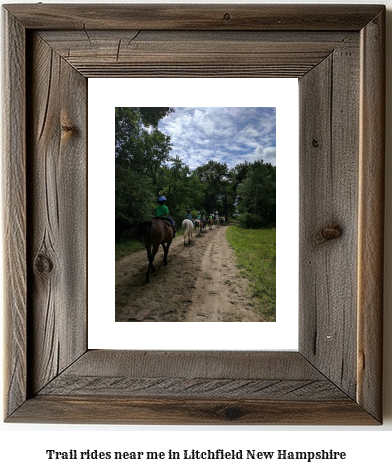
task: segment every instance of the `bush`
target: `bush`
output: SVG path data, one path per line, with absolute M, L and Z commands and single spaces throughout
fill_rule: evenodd
M 265 223 L 263 218 L 259 216 L 247 213 L 248 214 L 243 214 L 239 219 L 239 225 L 241 228 L 252 229 L 259 229 L 265 227 Z

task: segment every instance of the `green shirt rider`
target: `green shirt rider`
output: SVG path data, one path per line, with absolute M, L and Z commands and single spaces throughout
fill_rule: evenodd
M 166 199 L 163 195 L 158 198 L 158 204 L 156 210 L 156 217 L 162 217 L 169 221 L 171 223 L 173 230 L 173 239 L 175 236 L 176 230 L 175 226 L 174 221 L 169 215 L 169 210 L 167 206 L 166 205 Z

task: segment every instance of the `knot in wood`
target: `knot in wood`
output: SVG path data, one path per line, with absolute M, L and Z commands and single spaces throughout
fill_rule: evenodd
M 226 419 L 231 420 L 235 420 L 243 416 L 243 412 L 240 407 L 234 406 L 229 406 L 224 409 L 224 415 Z
M 229 21 L 231 19 L 231 15 L 229 13 L 225 13 L 223 17 L 224 20 Z
M 338 238 L 342 235 L 342 230 L 340 226 L 336 225 L 330 225 L 332 226 L 327 226 L 321 229 L 317 235 L 316 236 L 316 244 L 320 244 L 325 242 L 331 240 Z
M 76 126 L 70 125 L 61 125 L 61 129 L 64 133 L 65 132 L 73 134 L 77 133 L 77 129 Z
M 53 267 L 53 263 L 51 259 L 45 254 L 41 252 L 36 256 L 34 263 L 34 267 L 36 271 L 37 272 L 41 274 L 48 274 L 52 271 Z
M 312 141 L 312 146 L 315 148 L 319 147 L 319 143 L 318 140 L 314 139 Z

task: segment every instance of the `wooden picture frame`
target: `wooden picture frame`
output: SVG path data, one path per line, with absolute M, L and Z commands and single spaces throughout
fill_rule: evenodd
M 370 425 L 382 423 L 382 326 L 384 122 L 385 104 L 385 6 L 376 5 L 83 5 L 16 4 L 3 6 L 4 32 L 4 153 L 6 370 L 5 420 L 10 422 L 61 423 Z M 300 265 L 299 352 L 141 351 L 87 350 L 87 77 L 298 77 L 300 94 Z

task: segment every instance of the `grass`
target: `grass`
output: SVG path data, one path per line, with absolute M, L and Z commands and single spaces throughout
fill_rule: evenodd
M 127 240 L 123 239 L 125 240 L 116 241 L 115 244 L 115 259 L 116 261 L 126 256 L 139 251 L 143 249 L 144 248 L 140 242 L 136 240 L 132 240 L 132 239 Z
M 236 257 L 237 265 L 240 270 L 240 275 L 246 277 L 250 282 L 248 289 L 255 302 L 264 318 L 269 321 L 276 321 L 276 229 L 243 229 L 236 226 L 230 226 L 227 231 L 227 238 L 229 243 L 234 250 Z

